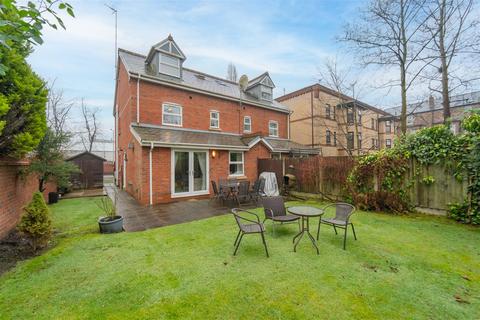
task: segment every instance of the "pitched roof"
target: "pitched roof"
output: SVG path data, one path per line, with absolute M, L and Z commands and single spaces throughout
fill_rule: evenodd
M 180 79 L 161 74 L 156 74 L 151 71 L 145 63 L 146 57 L 143 55 L 122 49 L 119 49 L 119 58 L 131 76 L 136 77 L 140 76 L 143 80 L 150 81 L 165 85 L 180 87 L 188 90 L 199 91 L 206 94 L 211 94 L 232 100 L 241 101 L 262 107 L 275 110 L 286 113 L 290 112 L 289 108 L 276 101 L 269 101 L 261 100 L 248 93 L 241 91 L 237 83 L 194 70 L 186 68 L 182 68 L 182 78 Z
M 290 99 L 295 97 L 312 91 L 316 89 L 336 97 L 340 97 L 342 99 L 347 100 L 347 102 L 351 102 L 355 101 L 358 105 L 362 107 L 384 115 L 390 115 L 387 111 L 374 107 L 368 104 L 353 98 L 347 95 L 338 92 L 332 89 L 317 83 L 303 88 L 287 94 L 274 99 L 280 102 Z
M 286 139 L 270 138 L 262 137 L 259 135 L 252 135 L 244 136 L 236 134 L 184 129 L 182 128 L 168 128 L 164 126 L 157 126 L 141 124 L 139 125 L 132 124 L 131 129 L 132 133 L 141 144 L 148 145 L 151 143 L 158 146 L 173 147 L 185 146 L 192 147 L 214 148 L 224 150 L 238 150 L 247 151 L 259 142 L 263 142 L 272 152 L 282 152 L 299 151 L 303 153 L 318 154 L 320 150 L 304 146 Z
M 66 161 L 70 161 L 74 159 L 85 155 L 89 155 L 94 157 L 98 159 L 104 161 L 108 161 L 102 157 L 99 156 L 93 153 L 86 151 L 79 153 L 64 160 Z
M 275 86 L 268 72 L 264 72 L 264 73 L 253 79 L 248 82 L 248 88 L 250 88 L 260 83 L 264 83 L 267 86 L 271 88 L 275 88 Z M 266 81 L 267 83 L 264 82 L 265 79 L 267 79 Z

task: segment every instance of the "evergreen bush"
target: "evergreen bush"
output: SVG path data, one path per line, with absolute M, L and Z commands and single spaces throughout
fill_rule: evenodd
M 35 192 L 31 201 L 24 209 L 24 213 L 18 226 L 18 230 L 27 236 L 32 247 L 33 251 L 45 246 L 50 238 L 52 233 L 52 224 L 50 216 L 50 212 L 44 200 L 42 193 L 38 192 Z

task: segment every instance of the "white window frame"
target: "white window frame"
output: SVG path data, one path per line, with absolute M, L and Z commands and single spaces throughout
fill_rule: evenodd
M 168 56 L 170 55 L 164 53 L 160 53 L 158 54 L 159 58 L 159 72 L 162 73 L 178 78 L 182 77 L 181 76 L 181 65 L 180 60 L 178 57 L 172 56 L 173 59 L 176 59 L 177 63 L 176 64 L 172 64 L 162 59 L 163 55 Z M 165 65 L 178 69 L 178 74 L 173 74 L 165 71 L 161 69 L 162 64 Z
M 252 123 L 251 116 L 244 116 L 243 125 L 243 132 L 249 133 L 252 132 Z M 251 128 L 247 130 L 246 127 L 246 122 L 247 118 L 249 121 L 248 126 Z
M 171 126 L 182 127 L 183 125 L 183 108 L 181 105 L 173 103 L 166 102 L 162 104 L 162 125 Z M 164 115 L 167 115 L 180 116 L 180 124 L 175 124 L 165 123 L 165 120 Z M 176 107 L 180 108 L 180 114 L 173 113 L 167 112 L 165 110 L 166 107 Z
M 272 137 L 279 137 L 279 126 L 278 121 L 271 120 L 270 119 L 268 128 L 269 130 L 269 136 Z M 271 131 L 272 128 L 271 127 L 272 124 L 276 124 L 276 134 L 272 134 Z
M 265 101 L 272 101 L 273 97 L 273 89 L 264 85 L 261 85 L 260 88 L 260 98 Z M 268 99 L 263 97 L 263 93 L 265 93 L 269 95 L 269 97 Z
M 212 129 L 220 129 L 220 112 L 216 110 L 211 110 L 210 113 L 210 119 L 209 128 Z M 216 120 L 217 122 L 217 126 L 212 126 L 212 120 Z M 217 115 L 217 118 L 212 118 L 212 115 L 215 114 Z
M 391 139 L 386 139 L 385 142 L 385 146 L 386 148 L 390 148 L 392 147 L 392 143 Z
M 242 151 L 229 151 L 229 176 L 245 176 L 245 170 L 244 161 L 245 163 L 244 152 Z M 241 164 L 242 168 L 242 173 L 240 173 L 234 174 L 230 173 L 230 165 L 232 164 Z M 242 155 L 242 161 L 231 161 L 231 154 L 233 153 L 238 153 Z

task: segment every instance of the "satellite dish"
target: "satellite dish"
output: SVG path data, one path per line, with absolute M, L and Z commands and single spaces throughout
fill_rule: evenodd
M 246 75 L 242 75 L 239 80 L 239 85 L 241 90 L 244 91 L 246 90 L 244 89 L 246 89 L 248 85 L 248 81 L 249 81 L 247 76 Z

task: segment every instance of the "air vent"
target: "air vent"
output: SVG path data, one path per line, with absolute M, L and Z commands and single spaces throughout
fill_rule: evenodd
M 198 79 L 205 80 L 205 76 L 200 74 L 195 74 L 195 75 Z

